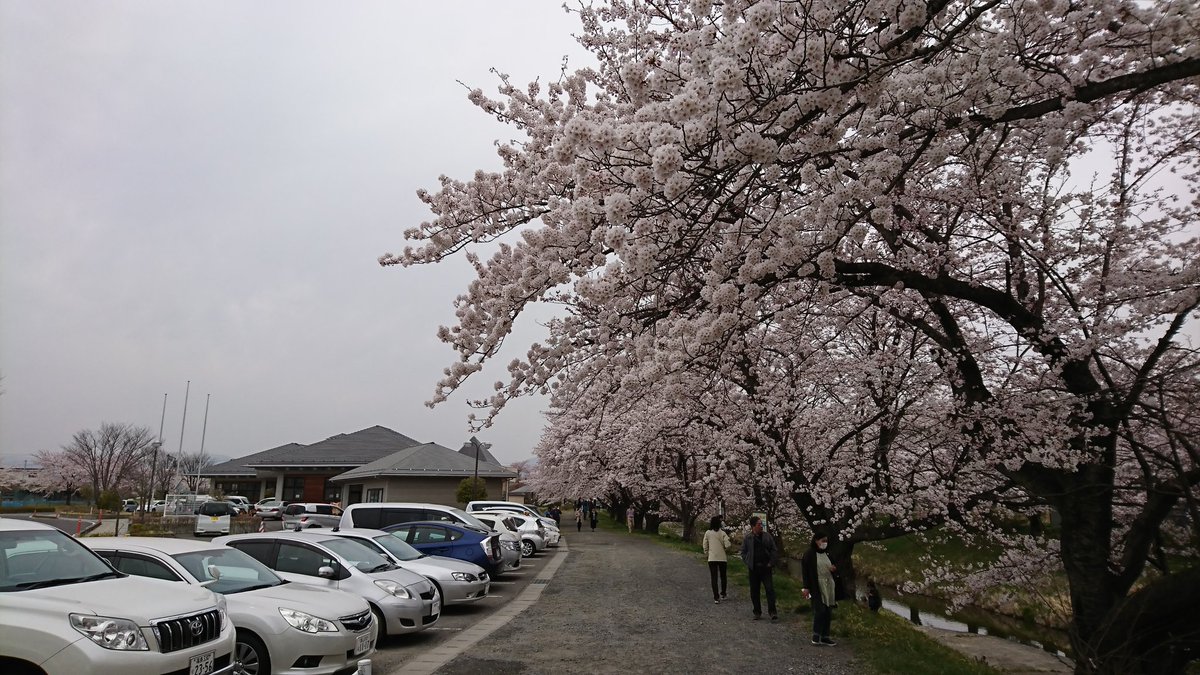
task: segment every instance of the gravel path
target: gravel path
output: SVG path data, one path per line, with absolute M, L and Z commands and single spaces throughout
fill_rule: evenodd
M 816 647 L 808 644 L 809 615 L 781 615 L 780 622 L 752 621 L 748 589 L 730 585 L 730 599 L 718 605 L 712 602 L 707 566 L 698 556 L 673 550 L 644 537 L 603 530 L 578 533 L 564 527 L 569 549 L 566 559 L 536 604 L 436 672 L 442 675 L 523 675 L 593 673 L 731 673 L 813 673 L 836 675 L 862 672 L 844 641 L 835 647 Z

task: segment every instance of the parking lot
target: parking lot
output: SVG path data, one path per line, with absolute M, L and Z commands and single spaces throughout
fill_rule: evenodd
M 559 546 L 522 559 L 521 567 L 492 579 L 488 597 L 472 603 L 445 606 L 439 619 L 433 626 L 414 634 L 384 637 L 372 658 L 373 674 L 405 674 L 430 673 L 491 633 L 534 602 L 538 591 L 567 553 L 565 536 Z M 75 520 L 46 520 L 45 522 L 74 535 L 77 524 Z M 115 521 L 107 520 L 93 534 L 111 534 L 116 530 Z M 262 521 L 263 530 L 278 531 L 282 529 L 281 521 Z M 535 579 L 541 582 L 528 593 Z M 129 520 L 121 520 L 123 532 Z M 195 538 L 192 533 L 181 536 Z

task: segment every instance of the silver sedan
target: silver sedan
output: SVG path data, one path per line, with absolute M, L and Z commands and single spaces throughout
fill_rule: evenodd
M 425 576 L 437 586 L 446 604 L 471 603 L 487 597 L 490 585 L 489 575 L 484 569 L 470 562 L 441 556 L 426 555 L 393 534 L 379 530 L 360 528 L 330 530 L 328 534 L 356 539 L 373 547 L 405 569 Z

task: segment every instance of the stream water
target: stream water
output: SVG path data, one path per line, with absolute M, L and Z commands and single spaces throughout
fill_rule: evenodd
M 996 636 L 1033 646 L 1060 657 L 1069 657 L 1067 636 L 1065 632 L 969 606 L 956 613 L 949 613 L 945 604 L 938 599 L 925 596 L 908 595 L 898 596 L 883 588 L 883 609 L 907 619 L 915 624 L 946 630 Z

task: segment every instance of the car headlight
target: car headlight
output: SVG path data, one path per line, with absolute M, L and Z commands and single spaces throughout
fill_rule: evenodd
M 223 632 L 227 621 L 227 601 L 224 595 L 217 595 L 217 603 L 219 614 L 219 630 Z
M 103 648 L 122 651 L 145 650 L 149 648 L 144 636 L 136 623 L 128 619 L 71 613 L 69 616 L 72 627 Z
M 292 627 L 307 633 L 330 632 L 337 632 L 338 628 L 331 621 L 303 612 L 287 608 L 279 608 L 279 613 Z
M 473 574 L 464 572 L 452 572 L 452 578 L 457 581 L 472 582 L 476 581 L 477 577 Z
M 516 542 L 506 541 L 502 541 L 501 546 L 506 549 L 512 550 L 516 550 L 518 548 L 518 544 Z
M 410 592 L 403 586 L 393 581 L 385 580 L 375 580 L 375 585 L 391 595 L 402 598 L 411 598 L 412 596 Z

